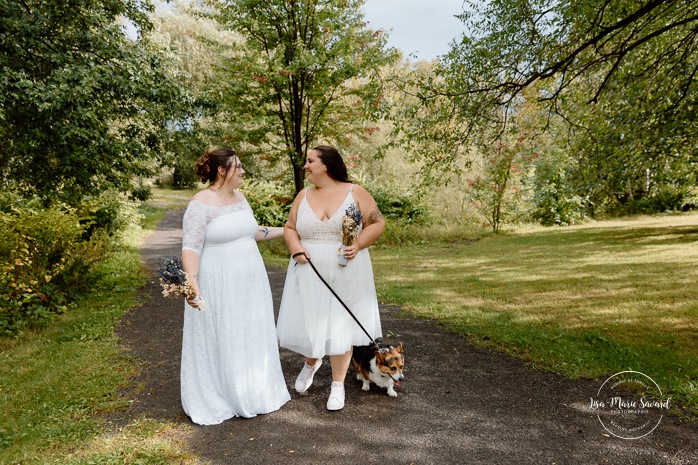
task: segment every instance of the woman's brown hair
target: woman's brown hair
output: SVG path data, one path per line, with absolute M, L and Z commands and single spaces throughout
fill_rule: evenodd
M 327 168 L 327 173 L 330 178 L 336 181 L 343 182 L 351 182 L 348 177 L 347 168 L 339 152 L 335 147 L 326 145 L 321 145 L 313 148 L 312 150 L 318 152 L 318 157 Z
M 225 176 L 233 164 L 233 158 L 237 156 L 236 152 L 228 148 L 220 148 L 210 151 L 206 151 L 202 157 L 200 157 L 195 166 L 195 172 L 200 178 L 202 183 L 210 182 L 210 184 L 214 184 L 219 174 L 218 169 L 220 167 L 224 168 Z

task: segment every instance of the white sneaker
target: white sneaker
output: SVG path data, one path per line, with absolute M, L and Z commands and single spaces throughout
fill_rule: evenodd
M 344 408 L 345 400 L 345 395 L 344 384 L 340 382 L 332 382 L 330 395 L 327 404 L 327 410 L 333 411 L 340 410 Z
M 305 363 L 303 368 L 299 374 L 296 380 L 295 385 L 295 389 L 298 393 L 302 393 L 306 391 L 312 384 L 314 375 L 320 367 L 322 363 L 322 359 L 318 359 L 315 364 L 312 366 Z

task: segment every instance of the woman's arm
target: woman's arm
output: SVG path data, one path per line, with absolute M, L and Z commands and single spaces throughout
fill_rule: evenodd
M 366 248 L 375 243 L 385 228 L 385 221 L 373 197 L 361 186 L 356 186 L 355 190 L 362 213 L 363 221 L 363 227 L 362 231 L 355 242 L 358 242 L 360 249 Z
M 363 220 L 363 229 L 352 245 L 345 248 L 345 256 L 352 260 L 360 250 L 368 247 L 375 243 L 385 228 L 385 221 L 373 197 L 361 186 L 355 186 L 354 191 L 355 197 L 361 209 Z
M 310 253 L 301 245 L 300 237 L 296 229 L 296 221 L 298 208 L 302 200 L 301 193 L 299 193 L 294 201 L 289 214 L 289 217 L 285 225 L 283 235 L 285 241 L 289 252 L 293 255 L 299 252 L 304 252 L 307 257 L 310 257 Z M 300 255 L 293 258 L 298 263 L 307 263 L 306 256 Z
M 185 271 L 191 280 L 197 295 L 202 298 L 199 288 L 198 280 L 200 261 L 199 254 L 191 250 L 182 250 L 182 264 Z M 198 303 L 191 299 L 187 299 L 188 304 L 196 309 L 198 307 Z
M 183 217 L 182 230 L 182 266 L 189 277 L 195 290 L 197 295 L 202 298 L 199 287 L 198 279 L 200 268 L 200 255 L 203 249 L 209 217 L 208 208 L 202 202 L 191 202 L 188 207 Z M 197 308 L 199 304 L 190 299 L 186 299 L 190 306 Z
M 258 226 L 258 230 L 254 240 L 259 241 L 274 239 L 280 237 L 284 236 L 284 227 L 276 227 Z

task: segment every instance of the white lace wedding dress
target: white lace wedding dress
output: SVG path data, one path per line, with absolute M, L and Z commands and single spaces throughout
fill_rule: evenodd
M 274 319 L 272 295 L 265 267 L 255 240 L 258 225 L 246 200 L 229 206 L 215 207 L 193 200 L 189 205 L 183 219 L 183 250 L 192 250 L 200 255 L 199 287 L 207 306 L 204 312 L 185 304 L 181 366 L 181 398 L 183 409 L 194 423 L 205 425 L 217 424 L 234 416 L 251 417 L 277 410 L 291 399 L 281 369 Z
M 308 264 L 300 265 L 291 259 L 288 267 L 277 327 L 281 346 L 310 358 L 320 358 L 326 355 L 340 355 L 346 353 L 353 345 L 366 345 L 371 341 L 345 309 L 326 287 Z M 297 214 L 296 229 L 301 239 L 301 243 L 309 252 L 313 263 L 319 272 L 345 303 L 373 338 L 381 337 L 381 328 L 378 305 L 371 262 L 368 250 L 363 248 L 345 268 L 338 265 L 338 250 L 341 245 L 342 220 L 347 208 L 355 201 L 350 190 L 342 205 L 328 220 L 322 221 L 316 216 L 305 197 L 299 207 Z

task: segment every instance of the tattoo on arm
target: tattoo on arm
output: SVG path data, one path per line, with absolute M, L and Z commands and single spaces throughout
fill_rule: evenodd
M 368 217 L 366 223 L 368 225 L 375 223 L 379 221 L 383 220 L 383 216 L 377 207 L 368 215 Z
M 259 232 L 261 232 L 265 238 L 268 237 L 269 231 L 268 227 L 264 227 L 259 229 Z

